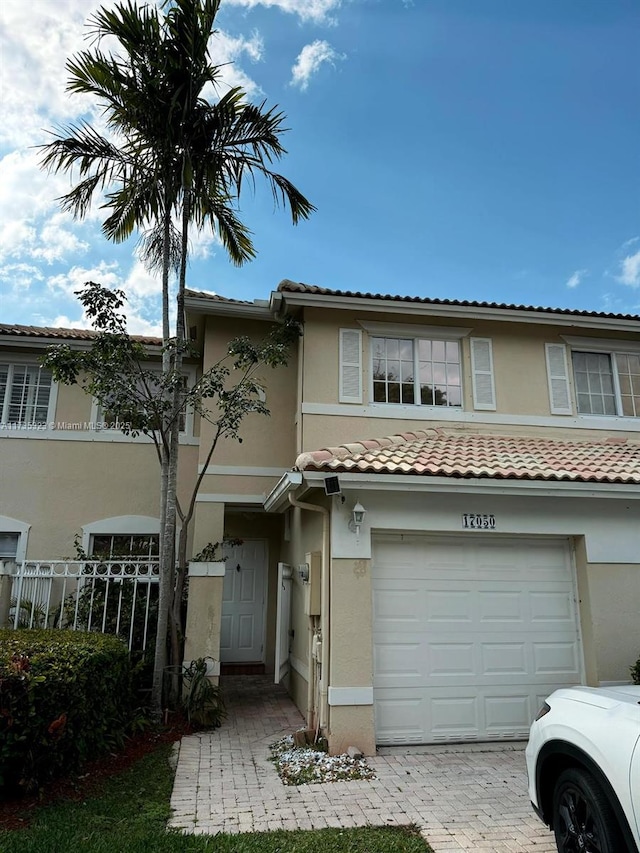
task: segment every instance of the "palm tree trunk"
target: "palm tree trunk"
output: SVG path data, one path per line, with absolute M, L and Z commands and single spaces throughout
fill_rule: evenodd
M 190 191 L 185 190 L 182 214 L 182 239 L 178 291 L 174 358 L 172 368 L 174 373 L 173 394 L 169 443 L 165 522 L 160 568 L 158 619 L 152 693 L 152 709 L 157 714 L 162 708 L 162 694 L 164 673 L 166 665 L 166 652 L 169 622 L 169 612 L 172 606 L 175 583 L 175 554 L 177 499 L 177 487 L 179 464 L 179 424 L 182 400 L 182 386 L 179 378 L 181 374 L 185 336 L 184 321 L 184 306 L 188 252 L 189 223 L 191 214 Z
M 168 623 L 168 612 L 171 605 L 175 559 L 175 487 L 171 495 L 171 444 L 167 445 L 167 426 L 171 429 L 171 424 L 163 413 L 161 456 L 160 512 L 159 597 L 151 702 L 153 715 L 159 719 L 162 715 L 164 676 L 166 661 L 166 642 Z M 169 348 L 170 334 L 169 305 L 169 254 L 171 215 L 167 189 L 165 191 L 164 219 L 163 228 L 162 288 L 162 331 L 163 343 L 162 366 L 163 377 L 168 376 L 172 368 Z

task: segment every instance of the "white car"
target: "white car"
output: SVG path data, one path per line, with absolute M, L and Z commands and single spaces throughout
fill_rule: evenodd
M 549 696 L 532 725 L 526 753 L 530 796 L 535 811 L 554 832 L 559 853 L 640 853 L 640 685 L 604 688 L 575 687 L 558 690 Z

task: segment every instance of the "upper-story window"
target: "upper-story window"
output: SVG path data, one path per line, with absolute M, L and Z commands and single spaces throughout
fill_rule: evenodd
M 0 423 L 27 426 L 46 424 L 49 419 L 49 410 L 52 388 L 52 378 L 51 373 L 34 364 L 0 363 Z
M 419 418 L 442 417 L 444 409 L 451 410 L 471 405 L 474 410 L 496 411 L 496 403 L 492 342 L 490 338 L 471 337 L 471 329 L 448 326 L 432 326 L 404 323 L 364 321 L 358 321 L 359 328 L 340 328 L 340 367 L 338 399 L 340 403 L 357 404 L 370 403 L 374 408 L 380 404 L 390 405 L 384 416 L 406 415 L 407 411 L 393 410 L 390 406 L 421 407 Z M 363 353 L 368 351 L 369 392 L 366 396 L 364 385 Z M 463 373 L 471 378 L 469 393 L 463 394 Z M 440 410 L 440 414 L 429 413 L 429 409 Z M 454 419 L 458 415 L 452 411 L 448 417 Z
M 432 406 L 460 407 L 462 403 L 460 346 L 458 341 L 371 337 L 371 372 L 373 385 L 372 402 Z
M 103 429 L 118 430 L 122 429 L 125 422 L 130 430 L 139 429 L 143 423 L 147 422 L 145 410 L 153 415 L 152 397 L 159 393 L 160 367 L 151 367 L 146 369 L 158 374 L 158 384 L 153 383 L 152 377 L 146 376 L 144 380 L 147 384 L 147 388 L 143 388 L 142 379 L 138 382 L 135 395 L 132 395 L 132 407 L 131 412 L 121 418 L 113 411 L 106 407 L 101 407 L 94 403 L 95 420 L 101 424 Z M 180 434 L 193 435 L 193 411 L 189 407 L 179 415 L 179 430 Z M 188 373 L 182 377 L 184 388 L 193 384 L 195 380 L 192 370 L 188 369 Z
M 617 415 L 631 417 L 640 417 L 640 355 L 622 352 L 597 352 L 573 351 L 572 356 L 577 407 L 580 414 L 609 415 Z
M 545 343 L 546 352 L 551 414 L 570 415 L 603 416 L 640 418 L 640 345 L 634 341 L 611 340 L 563 335 L 564 343 Z

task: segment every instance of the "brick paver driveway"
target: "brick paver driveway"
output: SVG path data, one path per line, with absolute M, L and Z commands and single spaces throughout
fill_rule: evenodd
M 223 679 L 229 714 L 221 729 L 184 738 L 181 744 L 172 799 L 173 816 L 169 825 L 193 833 L 234 833 L 285 829 L 416 824 L 436 853 L 471 851 L 475 853 L 556 853 L 552 836 L 533 814 L 526 794 L 526 774 L 523 744 L 465 745 L 454 747 L 385 748 L 368 761 L 376 773 L 377 779 L 290 787 L 283 785 L 268 759 L 270 743 L 304 725 L 302 717 L 284 691 L 264 678 L 252 676 Z

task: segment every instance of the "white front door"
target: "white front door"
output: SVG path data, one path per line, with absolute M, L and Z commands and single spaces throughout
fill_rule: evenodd
M 374 694 L 377 742 L 382 744 L 527 738 L 531 720 L 545 697 L 556 688 L 582 682 L 582 656 L 575 598 L 574 576 L 568 543 L 564 540 L 487 537 L 394 536 L 380 537 L 374 542 L 373 575 L 373 616 Z
M 220 646 L 220 658 L 222 663 L 256 663 L 264 661 L 264 635 L 267 569 L 267 544 L 265 540 L 244 540 L 243 544 L 225 548 L 225 574 L 224 578 Z

